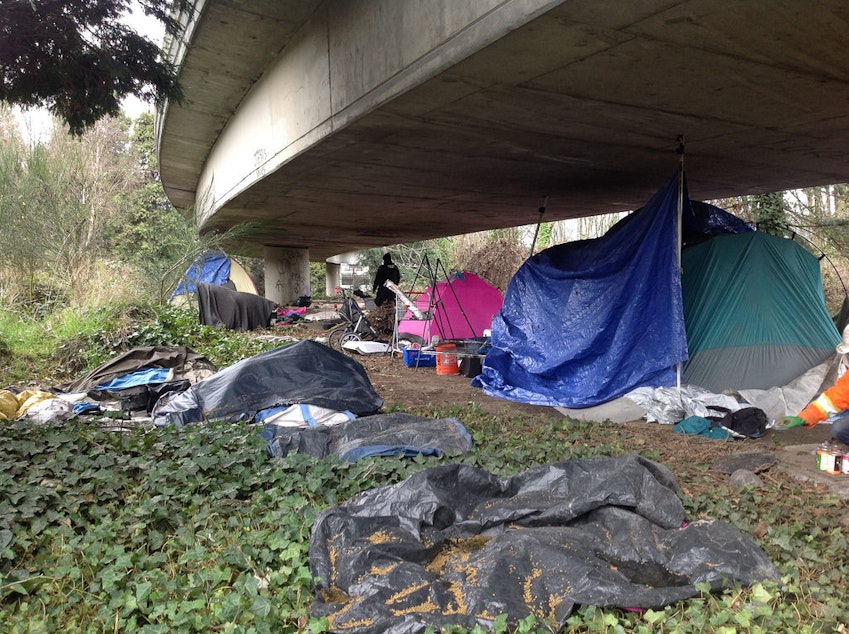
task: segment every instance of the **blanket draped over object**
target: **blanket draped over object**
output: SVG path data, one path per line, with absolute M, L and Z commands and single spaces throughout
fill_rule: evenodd
M 172 379 L 177 380 L 189 380 L 192 384 L 217 372 L 216 366 L 205 357 L 186 347 L 178 346 L 173 347 L 163 346 L 146 346 L 134 348 L 114 358 L 91 371 L 86 375 L 62 387 L 61 392 L 82 392 L 90 390 L 96 386 L 139 370 L 143 368 L 165 368 L 173 370 Z
M 358 416 L 374 414 L 384 403 L 374 390 L 364 368 L 351 358 L 324 345 L 309 340 L 305 340 L 256 355 L 221 370 L 213 376 L 172 397 L 160 399 L 152 411 L 154 425 L 182 425 L 212 421 L 251 421 L 259 411 L 280 405 L 305 403 L 340 411 L 349 411 Z
M 270 326 L 271 318 L 277 308 L 274 302 L 263 297 L 250 293 L 235 291 L 215 284 L 197 283 L 198 301 L 200 316 L 200 323 L 204 325 L 219 326 L 223 325 L 230 329 L 238 331 L 247 331 Z
M 309 559 L 317 593 L 311 609 L 315 617 L 328 617 L 332 632 L 413 634 L 456 624 L 462 627 L 487 626 L 500 614 L 508 614 L 513 624 L 531 614 L 562 626 L 576 604 L 655 609 L 700 594 L 694 584 L 707 582 L 713 590 L 780 577 L 774 565 L 753 541 L 725 522 L 703 520 L 684 525 L 685 513 L 674 477 L 665 467 L 634 454 L 611 458 L 566 460 L 502 479 L 474 467 L 454 464 L 422 471 L 397 484 L 363 492 L 342 505 L 321 511 L 311 532 Z
M 468 453 L 472 446 L 471 436 L 459 420 L 454 418 L 432 419 L 399 412 L 367 416 L 333 426 L 318 425 L 307 429 L 266 425 L 262 435 L 269 441 L 268 452 L 273 457 L 283 457 L 295 451 L 319 458 L 335 455 L 352 461 L 367 457 L 403 455 L 410 457 L 418 454 L 440 456 L 446 454 Z

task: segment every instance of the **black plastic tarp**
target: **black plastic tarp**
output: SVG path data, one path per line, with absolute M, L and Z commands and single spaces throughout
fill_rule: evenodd
M 326 509 L 318 516 L 311 533 L 309 561 L 317 586 L 311 614 L 329 619 L 331 632 L 412 634 L 451 625 L 487 627 L 499 614 L 507 614 L 513 624 L 530 614 L 561 627 L 576 604 L 630 608 L 658 608 L 699 594 L 694 584 L 705 582 L 714 590 L 778 577 L 777 569 L 754 542 L 726 523 L 703 520 L 687 524 L 675 477 L 664 467 L 637 455 L 610 458 L 569 460 L 537 468 L 503 480 L 475 467 L 453 464 L 422 471 L 400 483 L 367 491 L 339 506 Z
M 347 410 L 359 416 L 374 414 L 384 403 L 374 390 L 362 365 L 343 354 L 316 342 L 305 340 L 256 355 L 223 369 L 213 376 L 174 396 L 164 397 L 157 402 L 152 411 L 153 423 L 160 426 L 171 425 L 179 426 L 210 421 L 251 421 L 257 412 L 274 406 L 298 403 L 306 403 L 340 411 Z
M 420 454 L 437 456 L 465 453 L 471 449 L 472 439 L 465 427 L 455 418 L 434 419 L 396 412 L 369 416 L 332 426 L 321 425 L 308 428 L 297 428 L 266 425 L 263 430 L 263 436 L 269 440 L 268 451 L 272 457 L 284 457 L 292 452 L 306 453 L 320 459 L 334 454 L 344 459 L 355 460 L 366 457 L 399 455 L 412 456 Z

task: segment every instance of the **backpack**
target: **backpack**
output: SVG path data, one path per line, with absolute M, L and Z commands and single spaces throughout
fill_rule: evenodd
M 734 436 L 739 438 L 743 437 L 758 438 L 764 434 L 767 428 L 768 420 L 766 413 L 761 409 L 754 407 L 745 407 L 736 411 L 728 412 L 721 417 L 707 417 L 714 421 L 715 425 L 720 426 L 726 429 Z M 710 409 L 726 409 L 713 406 Z

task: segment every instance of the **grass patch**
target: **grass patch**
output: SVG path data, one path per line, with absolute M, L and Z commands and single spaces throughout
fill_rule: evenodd
M 221 368 L 279 345 L 279 343 L 261 341 L 250 334 L 199 324 L 196 310 L 171 306 L 129 305 L 104 305 L 90 311 L 66 307 L 46 318 L 30 317 L 0 309 L 0 385 L 30 384 L 37 379 L 41 385 L 58 385 L 75 378 L 128 350 L 145 346 L 185 346 L 206 357 Z

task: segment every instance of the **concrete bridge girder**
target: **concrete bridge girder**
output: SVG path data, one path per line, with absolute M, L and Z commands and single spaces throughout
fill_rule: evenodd
M 849 4 L 842 0 L 746 2 L 706 0 L 650 0 L 638 3 L 524 0 L 204 0 L 188 47 L 180 48 L 186 104 L 168 104 L 158 118 L 161 171 L 167 194 L 179 207 L 195 206 L 202 230 L 224 229 L 252 219 L 265 224 L 235 248 L 254 255 L 266 248 L 309 248 L 309 257 L 319 261 L 345 251 L 534 222 L 539 202 L 548 195 L 547 220 L 634 209 L 643 204 L 676 168 L 678 135 L 684 135 L 691 197 L 703 199 L 849 181 L 849 58 L 843 54 L 843 39 L 849 23 Z
M 353 2 L 346 11 L 330 12 L 326 5 L 312 15 L 310 21 L 288 42 L 284 52 L 250 89 L 210 152 L 199 178 L 195 212 L 201 227 L 213 223 L 215 213 L 241 193 L 300 154 L 331 136 L 336 131 L 467 55 L 483 41 L 492 41 L 556 2 L 536 0 L 508 3 L 497 0 L 461 0 L 439 7 L 442 15 L 433 21 L 433 3 L 413 5 L 403 21 L 394 20 L 396 2 L 372 3 L 369 13 L 355 10 Z M 302 294 L 310 294 L 302 282 L 305 250 L 294 244 L 265 243 L 264 247 L 266 296 L 279 303 L 292 303 Z M 326 260 L 326 293 L 331 296 L 341 281 L 341 269 L 331 259 Z M 374 35 L 379 33 L 397 45 L 391 48 Z M 423 30 L 414 25 L 428 25 Z M 292 278 L 283 282 L 284 274 Z
M 275 171 L 301 157 L 314 147 L 335 145 L 331 136 L 465 57 L 488 41 L 493 41 L 562 0 L 454 0 L 450 3 L 399 3 L 395 0 L 377 2 L 341 3 L 321 5 L 305 26 L 288 41 L 285 49 L 244 97 L 211 149 L 200 174 L 196 210 L 200 226 L 215 224 L 215 214 Z M 285 225 L 287 214 L 285 208 L 275 211 Z

